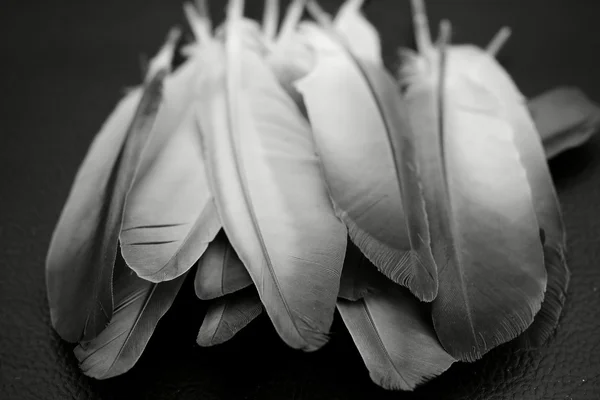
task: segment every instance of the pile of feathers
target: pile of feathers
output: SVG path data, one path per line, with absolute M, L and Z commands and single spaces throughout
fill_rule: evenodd
M 472 45 L 450 45 L 451 25 L 442 21 L 436 41 L 432 41 L 422 0 L 412 0 L 416 50 L 400 49 L 399 69 L 392 74 L 384 67 L 377 30 L 363 17 L 361 0 L 347 0 L 333 17 L 312 0 L 292 0 L 279 26 L 279 2 L 266 0 L 262 24 L 244 17 L 244 0 L 229 0 L 225 22 L 214 30 L 205 0 L 183 6 L 195 40 L 182 46 L 179 29 L 172 29 L 161 49 L 148 63 L 143 84 L 128 91 L 97 134 L 80 168 L 53 235 L 45 265 L 52 325 L 64 340 L 78 344 L 74 351 L 85 374 L 100 380 L 122 374 L 134 366 L 162 316 L 169 310 L 187 275 L 192 273 L 197 297 L 210 302 L 196 341 L 203 347 L 225 342 L 265 310 L 282 340 L 293 348 L 314 352 L 325 344 L 337 308 L 374 382 L 387 389 L 408 390 L 444 372 L 456 361 L 473 362 L 503 343 L 516 340 L 527 350 L 545 344 L 557 327 L 569 280 L 565 254 L 565 230 L 547 159 L 586 141 L 600 125 L 600 109 L 577 88 L 561 87 L 528 101 L 494 57 L 511 32 L 504 27 L 484 50 Z M 181 51 L 186 60 L 175 69 L 172 58 Z M 119 251 L 125 263 L 115 264 Z

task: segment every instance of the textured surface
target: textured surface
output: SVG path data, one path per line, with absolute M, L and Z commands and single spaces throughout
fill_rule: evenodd
M 138 54 L 154 52 L 172 23 L 183 23 L 179 2 L 129 0 L 20 2 L 4 0 L 0 17 L 1 48 L 0 110 L 0 306 L 0 399 L 33 399 L 256 399 L 299 400 L 303 399 L 346 400 L 372 398 L 393 399 L 600 399 L 600 137 L 583 148 L 559 157 L 551 166 L 563 206 L 569 235 L 569 263 L 573 276 L 566 307 L 557 335 L 547 347 L 532 353 L 517 353 L 508 346 L 495 350 L 475 365 L 457 364 L 442 376 L 411 394 L 384 392 L 373 385 L 341 322 L 337 317 L 331 342 L 317 353 L 305 354 L 286 348 L 263 316 L 227 344 L 203 350 L 194 343 L 206 306 L 194 298 L 192 282 L 188 281 L 171 312 L 166 315 L 137 366 L 124 376 L 100 383 L 80 375 L 70 346 L 61 342 L 51 329 L 45 294 L 43 263 L 50 235 L 77 169 L 95 132 L 120 96 L 122 88 L 139 82 Z M 456 41 L 485 45 L 502 23 L 512 26 L 515 34 L 500 57 L 526 95 L 533 95 L 558 84 L 580 85 L 596 102 L 600 99 L 600 61 L 597 57 L 600 41 L 597 31 L 600 3 L 587 0 L 429 0 L 429 9 L 434 22 L 445 16 L 454 22 Z M 374 0 L 366 8 L 368 16 L 382 32 L 387 59 L 392 60 L 395 45 L 411 43 L 408 1 Z M 254 16 L 260 15 L 258 1 L 247 0 Z M 322 1 L 331 11 L 341 1 Z

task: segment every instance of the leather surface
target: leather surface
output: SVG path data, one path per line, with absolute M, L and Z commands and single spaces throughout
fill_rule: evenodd
M 573 274 L 567 302 L 557 335 L 548 346 L 535 352 L 519 353 L 509 345 L 495 350 L 476 364 L 457 364 L 439 378 L 411 393 L 385 392 L 372 384 L 359 355 L 337 316 L 330 343 L 320 351 L 308 354 L 290 350 L 280 341 L 266 318 L 258 319 L 228 344 L 208 349 L 199 348 L 194 341 L 204 313 L 204 304 L 195 298 L 189 281 L 172 309 L 163 320 L 137 366 L 126 375 L 106 381 L 91 380 L 80 374 L 70 345 L 61 342 L 51 328 L 45 295 L 44 260 L 50 236 L 76 171 L 93 136 L 126 87 L 140 82 L 139 53 L 153 54 L 173 23 L 184 23 L 179 1 L 152 0 L 54 1 L 4 1 L 0 17 L 0 186 L 0 399 L 275 399 L 279 400 L 324 399 L 599 399 L 600 391 L 600 138 L 552 162 L 552 169 L 563 206 L 569 237 L 569 264 Z M 513 27 L 514 35 L 500 57 L 528 97 L 562 83 L 580 86 L 596 101 L 600 100 L 600 35 L 597 31 L 600 3 L 587 0 L 428 0 L 432 22 L 447 16 L 454 24 L 454 41 L 485 45 L 503 24 Z M 366 6 L 367 15 L 381 31 L 386 56 L 392 68 L 395 47 L 411 42 L 408 0 L 375 0 Z M 251 16 L 260 16 L 260 2 L 247 0 Z M 340 1 L 321 1 L 332 12 Z M 223 2 L 211 1 L 220 19 Z

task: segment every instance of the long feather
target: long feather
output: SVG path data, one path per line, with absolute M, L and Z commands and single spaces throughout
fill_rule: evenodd
M 198 266 L 195 277 L 195 291 L 197 296 L 203 300 L 208 300 L 223 296 L 237 291 L 246 287 L 252 285 L 252 280 L 246 269 L 228 240 L 224 232 L 222 230 L 210 245 L 198 262 Z
M 346 229 L 335 216 L 322 178 L 309 127 L 290 98 L 284 92 L 260 56 L 242 46 L 238 27 L 243 1 L 230 1 L 226 50 L 226 74 L 218 70 L 222 55 L 217 50 L 213 64 L 215 77 L 211 84 L 212 95 L 198 110 L 199 122 L 205 135 L 204 146 L 211 186 L 224 229 L 233 247 L 252 277 L 266 310 L 280 335 L 290 346 L 308 351 L 317 349 L 325 343 L 332 320 L 346 245 Z
M 566 262 L 566 234 L 559 202 L 547 163 L 542 142 L 527 107 L 525 98 L 505 70 L 487 53 L 473 46 L 458 46 L 449 50 L 456 65 L 455 69 L 465 74 L 465 79 L 473 80 L 497 97 L 504 109 L 504 117 L 510 124 L 514 131 L 513 140 L 518 151 L 531 188 L 533 203 L 539 226 L 543 233 L 544 254 L 549 277 L 548 287 L 540 315 L 536 317 L 534 329 L 527 333 L 531 336 L 535 332 L 541 332 L 540 342 L 544 341 L 554 329 L 557 324 L 562 308 L 570 274 Z
M 422 54 L 408 59 L 402 71 L 402 82 L 406 87 L 405 99 L 410 108 L 410 118 L 419 155 L 419 164 L 427 206 L 433 251 L 439 271 L 439 294 L 431 306 L 435 329 L 444 348 L 455 358 L 466 361 L 477 359 L 494 347 L 518 336 L 530 325 L 541 304 L 546 285 L 543 251 L 529 182 L 513 138 L 514 129 L 504 117 L 502 104 L 485 88 L 461 77 L 451 61 L 446 62 L 446 43 L 449 37 L 449 23 L 442 25 L 439 50 L 425 45 Z M 427 37 L 416 40 L 420 43 L 427 43 Z
M 600 106 L 588 98 L 580 89 L 573 87 L 558 87 L 535 97 L 528 102 L 528 107 L 540 136 L 546 153 L 546 157 L 550 159 L 563 152 L 582 145 L 600 130 Z
M 124 373 L 133 367 L 141 355 L 162 316 L 169 310 L 183 282 L 185 275 L 171 281 L 157 284 L 138 278 L 134 273 L 124 266 L 121 276 L 114 281 L 115 305 L 114 314 L 108 327 L 97 337 L 89 342 L 82 342 L 73 350 L 80 363 L 80 367 L 85 375 L 98 379 L 107 379 Z
M 322 34 L 318 45 L 321 49 L 315 69 L 297 85 L 304 98 L 314 132 L 315 140 L 330 192 L 339 214 L 348 227 L 350 236 L 365 255 L 390 279 L 407 287 L 423 301 L 432 301 L 437 293 L 437 272 L 429 246 L 429 235 L 424 203 L 418 178 L 414 150 L 408 134 L 409 129 L 400 97 L 393 79 L 383 68 L 358 59 L 333 39 L 334 33 L 329 36 Z M 309 6 L 316 18 L 322 20 L 326 18 L 312 1 Z
M 212 301 L 208 309 L 198 334 L 197 343 L 201 346 L 206 347 L 221 344 L 229 340 L 237 333 L 262 313 L 262 304 L 259 296 L 253 286 L 225 296 Z
M 61 337 L 68 341 L 90 340 L 98 335 L 108 323 L 113 313 L 113 303 L 111 286 L 113 265 L 115 260 L 119 233 L 121 228 L 127 195 L 131 188 L 145 147 L 161 103 L 163 80 L 170 70 L 171 60 L 179 34 L 179 30 L 173 30 L 161 50 L 150 64 L 144 89 L 131 91 L 119 104 L 94 140 L 81 166 L 52 237 L 46 261 L 46 279 L 52 324 Z
M 199 134 L 193 105 L 193 88 L 199 63 L 192 61 L 181 72 L 165 82 L 164 112 L 158 114 L 156 127 L 151 145 L 154 151 L 147 151 L 143 173 L 135 182 L 127 201 L 120 241 L 123 256 L 127 263 L 140 277 L 155 282 L 169 280 L 181 275 L 194 265 L 222 227 L 206 180 Z
M 369 371 L 372 380 L 382 388 L 394 390 L 412 390 L 418 385 L 446 371 L 455 360 L 443 349 L 437 339 L 429 318 L 419 302 L 402 287 L 389 287 L 377 293 L 367 295 L 364 299 L 354 302 L 338 299 L 338 309 Z

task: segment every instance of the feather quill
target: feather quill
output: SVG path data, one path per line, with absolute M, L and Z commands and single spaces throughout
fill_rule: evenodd
M 225 56 L 226 74 L 219 70 L 223 55 L 215 48 L 215 77 L 207 91 L 211 93 L 206 102 L 198 108 L 198 119 L 204 139 L 209 181 L 224 229 L 234 249 L 246 267 L 259 293 L 266 310 L 283 340 L 292 347 L 308 351 L 315 350 L 325 344 L 332 320 L 346 245 L 346 231 L 342 223 L 336 218 L 322 178 L 308 123 L 303 119 L 296 106 L 279 85 L 263 59 L 257 54 L 242 46 L 238 25 L 243 10 L 243 1 L 232 0 L 228 12 L 228 30 Z
M 195 291 L 197 296 L 202 300 L 211 300 L 240 290 L 253 284 L 250 276 L 223 231 L 221 231 L 210 245 L 198 262 L 198 266 L 195 277 Z
M 193 4 L 188 2 L 184 3 L 183 7 L 186 18 L 192 30 L 197 41 L 201 43 L 206 43 L 211 41 L 212 37 L 212 22 L 210 18 L 210 14 L 207 0 L 195 0 Z
M 265 0 L 264 6 L 263 21 L 262 25 L 264 38 L 267 44 L 272 44 L 276 37 L 279 20 L 279 0 Z
M 533 98 L 529 100 L 528 107 L 540 136 L 548 159 L 552 158 L 565 151 L 582 145 L 590 139 L 592 135 L 600 131 L 600 106 L 588 98 L 580 89 L 573 87 L 558 87 Z
M 127 196 L 131 188 L 161 103 L 163 80 L 170 70 L 171 61 L 179 34 L 179 30 L 172 30 L 164 46 L 150 63 L 144 87 L 130 92 L 117 106 L 94 140 L 79 170 L 52 237 L 46 261 L 46 280 L 52 324 L 63 340 L 71 342 L 93 339 L 106 327 L 113 313 L 112 285 L 112 274 Z
M 429 235 L 424 203 L 418 178 L 414 150 L 408 136 L 408 126 L 400 97 L 393 79 L 383 68 L 357 58 L 330 35 L 323 33 L 318 41 L 320 49 L 315 69 L 296 85 L 304 97 L 318 150 L 331 195 L 340 216 L 347 226 L 352 240 L 374 265 L 392 280 L 407 287 L 422 301 L 432 301 L 437 293 L 437 272 L 429 246 Z M 313 1 L 308 6 L 316 19 L 323 20 L 327 18 Z
M 426 311 L 422 309 L 423 305 L 402 287 L 386 285 L 379 293 L 368 294 L 365 298 L 354 302 L 338 299 L 338 309 L 360 353 L 373 381 L 384 389 L 412 391 L 418 385 L 446 371 L 455 360 L 442 348 L 436 336 Z
M 157 284 L 139 278 L 124 265 L 123 270 L 114 283 L 115 305 L 114 313 L 109 325 L 100 335 L 91 341 L 81 343 L 73 350 L 80 363 L 80 367 L 85 375 L 98 379 L 107 379 L 124 373 L 133 367 L 141 355 L 162 316 L 169 310 L 184 280 L 185 275 L 171 281 Z
M 453 357 L 465 361 L 477 360 L 491 349 L 520 335 L 532 322 L 540 308 L 546 286 L 546 272 L 535 210 L 527 176 L 514 143 L 514 129 L 504 117 L 502 103 L 484 87 L 463 78 L 451 61 L 446 62 L 446 46 L 450 33 L 449 23 L 442 23 L 439 49 L 434 48 L 429 39 L 429 33 L 418 29 L 427 26 L 423 1 L 413 0 L 420 56 L 404 52 L 405 63 L 401 73 L 401 83 L 406 87 L 405 98 L 410 108 L 410 118 L 419 155 L 419 164 L 428 211 L 433 253 L 437 263 L 440 281 L 438 296 L 432 304 L 432 315 L 436 331 L 442 345 Z
M 198 345 L 205 347 L 221 344 L 229 340 L 262 313 L 262 303 L 254 287 L 250 287 L 214 300 L 210 304 L 198 334 L 197 341 Z

